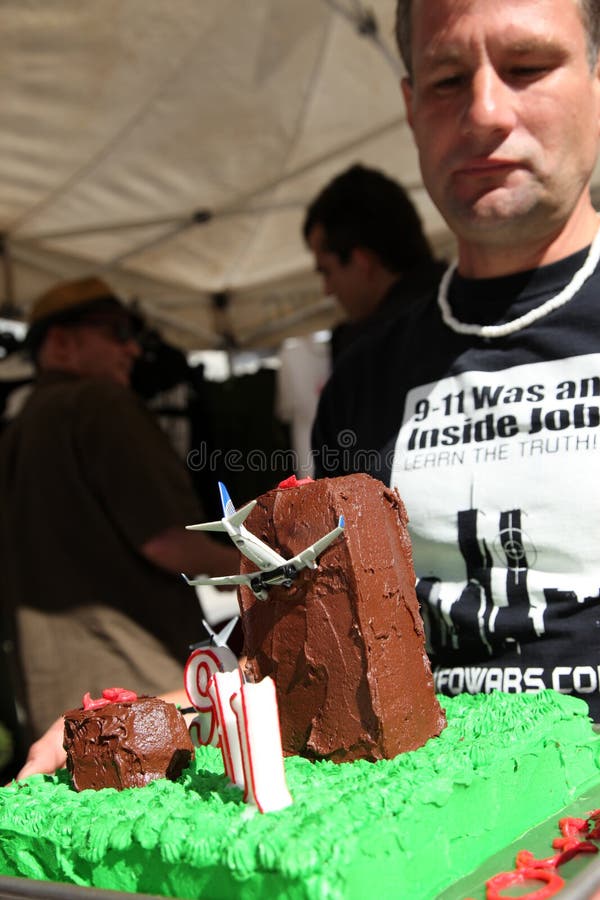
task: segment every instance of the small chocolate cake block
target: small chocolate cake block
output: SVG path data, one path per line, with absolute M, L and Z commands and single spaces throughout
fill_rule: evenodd
M 291 488 L 275 489 L 262 496 L 245 523 L 247 529 L 287 559 L 295 555 L 337 526 L 340 515 L 345 517 L 345 531 L 318 557 L 316 570 L 302 569 L 290 587 L 272 586 L 267 600 L 259 600 L 245 585 L 240 591 L 247 678 L 257 681 L 269 674 L 276 684 L 284 752 L 316 759 L 325 758 L 338 762 L 392 758 L 399 753 L 418 748 L 445 727 L 445 717 L 435 697 L 429 661 L 425 651 L 424 631 L 415 593 L 415 581 L 406 512 L 398 494 L 367 475 L 323 479 Z M 244 559 L 241 572 L 251 572 L 256 566 Z
M 67 753 L 67 767 L 72 776 L 73 786 L 79 791 L 90 788 L 96 790 L 107 787 L 121 789 L 143 786 L 159 778 L 177 779 L 192 758 L 193 746 L 184 718 L 173 704 L 154 697 L 141 697 L 129 702 L 113 702 L 96 709 L 74 709 L 65 714 L 64 746 Z

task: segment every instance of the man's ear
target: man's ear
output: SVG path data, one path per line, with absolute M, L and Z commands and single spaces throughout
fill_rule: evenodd
M 353 247 L 351 258 L 353 263 L 359 267 L 363 271 L 368 274 L 372 272 L 374 267 L 379 264 L 379 258 L 373 251 L 366 247 L 361 246 Z
M 402 78 L 400 83 L 405 105 L 406 116 L 409 126 L 413 129 L 413 89 L 411 81 L 408 77 Z
M 72 335 L 69 328 L 64 327 L 59 324 L 50 326 L 48 330 L 47 337 L 47 341 L 56 347 L 62 349 L 71 345 Z
M 50 327 L 47 334 L 44 346 L 49 348 L 54 358 L 58 358 L 62 363 L 67 364 L 71 362 L 74 354 L 77 350 L 78 340 L 75 329 L 67 327 L 57 324 Z
M 69 333 L 69 329 L 59 324 L 50 325 L 46 334 L 43 339 L 37 354 L 37 363 L 39 368 L 62 368 L 68 371 L 71 361 L 73 341 L 73 336 Z

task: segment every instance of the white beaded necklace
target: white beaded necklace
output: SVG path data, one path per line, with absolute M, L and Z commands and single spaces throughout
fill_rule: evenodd
M 569 283 L 557 294 L 538 307 L 531 310 L 513 321 L 498 325 L 481 325 L 473 323 L 464 323 L 453 316 L 448 300 L 449 285 L 457 266 L 456 260 L 449 266 L 443 276 L 439 286 L 437 300 L 444 323 L 456 333 L 473 335 L 485 338 L 495 338 L 507 336 L 523 329 L 571 300 L 594 271 L 600 258 L 600 228 L 591 245 L 585 261 L 575 273 Z

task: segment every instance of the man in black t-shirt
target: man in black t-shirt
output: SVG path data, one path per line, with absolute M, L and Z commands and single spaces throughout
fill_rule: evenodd
M 397 35 L 407 72 L 403 87 L 409 121 L 416 139 L 425 186 L 457 238 L 458 258 L 429 297 L 419 301 L 408 323 L 398 329 L 392 324 L 348 353 L 323 393 L 314 430 L 318 475 L 367 470 L 398 487 L 409 513 L 418 591 L 428 632 L 436 687 L 443 692 L 535 691 L 548 687 L 586 699 L 594 719 L 600 719 L 600 489 L 596 488 L 600 445 L 600 292 L 598 219 L 590 199 L 590 181 L 597 157 L 600 126 L 600 6 L 571 0 L 398 0 Z

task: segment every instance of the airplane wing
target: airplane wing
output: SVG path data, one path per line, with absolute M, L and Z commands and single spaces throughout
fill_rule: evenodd
M 343 531 L 345 527 L 345 521 L 344 516 L 340 516 L 338 526 L 297 555 L 286 561 L 286 565 L 292 566 L 298 571 L 306 567 L 311 568 L 315 568 L 316 564 L 315 560 Z
M 288 573 L 279 568 L 275 568 L 265 572 L 252 572 L 245 574 L 212 577 L 208 576 L 199 576 L 190 580 L 185 574 L 181 573 L 183 578 L 188 585 L 193 586 L 206 584 L 216 586 L 241 585 L 247 585 L 259 599 L 264 600 L 268 599 L 268 589 L 273 585 L 291 581 Z
M 218 576 L 214 577 L 202 575 L 192 579 L 188 578 L 185 574 L 181 573 L 182 577 L 188 585 L 192 586 L 201 585 L 205 585 L 222 586 L 244 584 L 249 585 L 250 581 L 250 575 L 244 574 L 225 576 Z

